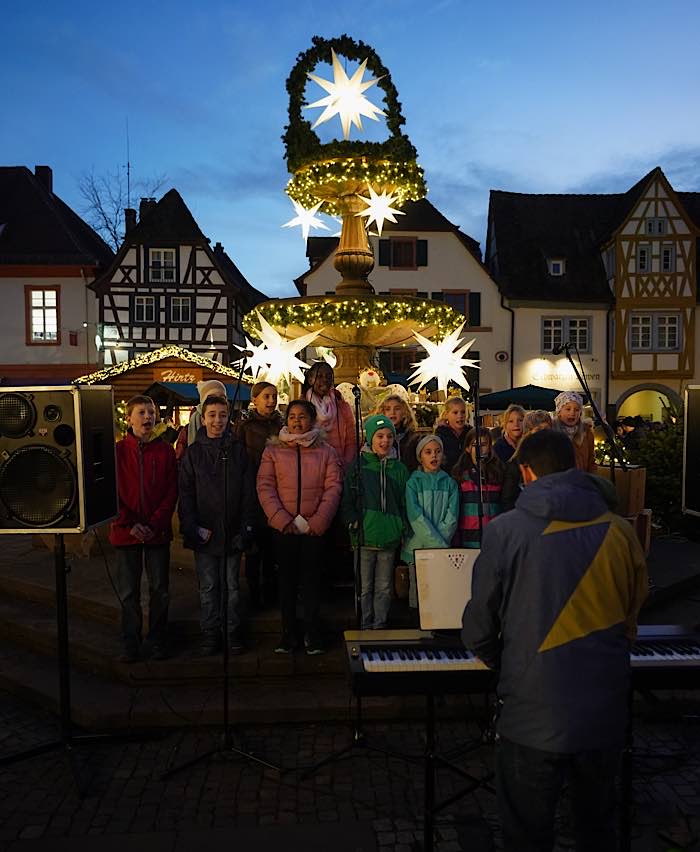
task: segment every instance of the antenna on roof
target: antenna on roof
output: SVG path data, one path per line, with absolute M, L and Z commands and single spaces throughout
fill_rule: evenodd
M 126 138 L 127 160 L 126 168 L 127 170 L 127 208 L 131 208 L 130 197 L 130 151 L 129 134 L 129 130 L 128 115 L 126 118 Z

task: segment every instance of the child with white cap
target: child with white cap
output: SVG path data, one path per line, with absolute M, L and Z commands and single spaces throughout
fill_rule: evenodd
M 401 556 L 409 567 L 409 605 L 415 609 L 418 605 L 414 550 L 422 548 L 448 548 L 457 528 L 459 508 L 459 494 L 457 484 L 442 468 L 443 446 L 441 438 L 436 435 L 425 435 L 416 444 L 416 457 L 420 467 L 409 478 L 406 489 L 406 510 L 411 533 L 405 541 Z
M 554 399 L 555 409 L 554 429 L 565 433 L 572 441 L 574 448 L 577 468 L 590 473 L 595 470 L 594 445 L 593 429 L 590 424 L 582 419 L 583 401 L 581 395 L 574 391 L 564 391 Z

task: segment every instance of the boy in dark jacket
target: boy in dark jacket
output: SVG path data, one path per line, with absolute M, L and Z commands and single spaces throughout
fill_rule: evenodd
M 390 457 L 396 433 L 392 423 L 386 415 L 376 415 L 366 419 L 365 428 L 367 445 L 350 467 L 345 478 L 341 510 L 344 522 L 350 526 L 351 536 L 359 540 L 353 543 L 360 548 L 360 561 L 362 629 L 381 629 L 386 627 L 392 596 L 395 553 L 408 526 L 406 518 L 405 497 L 408 470 L 402 462 Z M 362 527 L 357 534 L 360 523 Z
M 200 593 L 202 641 L 199 652 L 206 656 L 216 654 L 221 646 L 222 572 L 225 566 L 228 590 L 227 609 L 227 638 L 231 654 L 243 653 L 239 599 L 239 573 L 241 553 L 251 533 L 255 506 L 253 470 L 243 446 L 233 438 L 230 430 L 228 401 L 223 397 L 210 396 L 202 404 L 202 423 L 194 443 L 188 447 L 181 463 L 179 480 L 180 497 L 178 510 L 185 546 L 194 550 Z M 228 475 L 224 481 L 224 469 Z
M 138 659 L 141 644 L 142 618 L 140 599 L 140 583 L 144 563 L 149 585 L 149 625 L 148 640 L 153 658 L 162 659 L 167 656 L 167 633 L 169 594 L 169 552 L 172 535 L 171 521 L 177 499 L 177 475 L 174 449 L 159 438 L 152 439 L 157 410 L 151 397 L 139 395 L 131 398 L 126 405 L 126 417 L 129 428 L 125 438 L 116 445 L 119 516 L 112 522 L 109 538 L 117 553 L 116 589 L 121 603 L 124 651 L 120 660 L 130 664 Z

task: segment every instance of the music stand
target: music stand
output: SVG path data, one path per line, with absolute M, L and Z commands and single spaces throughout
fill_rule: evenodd
M 224 556 L 219 566 L 219 586 L 221 590 L 221 632 L 223 665 L 222 669 L 223 699 L 222 724 L 223 730 L 221 744 L 176 766 L 170 766 L 170 759 L 166 771 L 160 776 L 160 780 L 164 780 L 185 769 L 216 756 L 238 758 L 256 763 L 279 773 L 282 768 L 234 745 L 229 710 L 229 688 L 230 682 L 228 620 L 228 595 L 229 591 L 227 567 L 229 558 L 230 534 L 228 515 L 229 504 L 228 475 L 230 436 L 223 434 L 220 458 L 223 464 L 224 490 Z M 244 352 L 233 398 L 233 404 L 237 400 L 243 373 L 247 360 L 247 352 Z M 172 752 L 177 752 L 177 745 Z

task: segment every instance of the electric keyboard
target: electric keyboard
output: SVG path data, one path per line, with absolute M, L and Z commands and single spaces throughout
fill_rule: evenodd
M 352 692 L 357 695 L 453 694 L 491 691 L 496 687 L 497 673 L 487 668 L 484 663 L 463 647 L 458 637 L 440 637 L 424 631 L 349 631 L 344 634 Z M 688 689 L 700 686 L 700 633 L 682 626 L 642 625 L 630 655 L 633 687 L 640 689 Z

